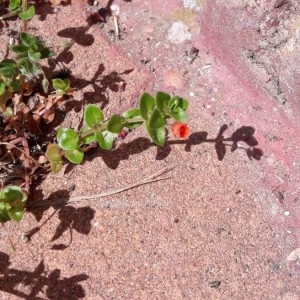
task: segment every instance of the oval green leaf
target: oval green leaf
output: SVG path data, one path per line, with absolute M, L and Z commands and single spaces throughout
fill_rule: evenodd
M 63 165 L 63 161 L 58 161 L 60 162 L 50 162 L 52 172 L 55 174 L 57 173 L 62 169 Z
M 20 1 L 22 0 L 10 0 L 9 6 L 8 9 L 9 10 L 11 11 L 16 9 L 20 7 Z
M 140 110 L 141 109 L 135 108 L 131 109 L 130 109 L 124 112 L 123 115 L 124 118 L 128 119 L 139 116 L 141 115 Z
M 11 59 L 4 59 L 0 64 L 0 75 L 2 75 L 6 77 L 10 77 L 14 75 L 16 72 L 17 65 L 15 61 Z
M 166 125 L 166 121 L 162 114 L 161 113 L 157 108 L 155 108 L 150 118 L 149 123 L 148 123 L 151 128 L 157 128 L 164 127 Z
M 29 48 L 37 48 L 35 49 L 39 48 L 37 46 L 37 39 L 33 36 L 25 32 L 21 32 L 20 35 L 20 37 L 22 44 Z
M 11 204 L 12 205 L 15 203 L 26 202 L 27 198 L 27 193 L 22 190 L 19 186 L 8 186 L 0 191 L 0 201 L 3 200 L 6 202 Z
M 177 107 L 177 108 L 171 111 L 170 114 L 173 119 L 180 122 L 187 122 L 187 115 L 186 111 L 181 108 L 182 107 Z
M 63 80 L 64 79 L 59 78 L 56 78 L 52 79 L 52 84 L 53 86 L 57 93 L 58 92 L 63 92 L 67 91 L 70 85 L 70 80 L 67 78 Z
M 59 147 L 60 147 L 65 150 L 73 150 L 78 148 L 78 144 L 79 140 L 78 134 L 72 129 L 66 128 L 60 128 L 57 133 L 57 139 Z
M 156 99 L 155 103 L 157 108 L 162 112 L 165 112 L 168 108 L 168 104 L 170 100 L 171 99 L 169 94 L 159 91 L 158 93 L 157 91 Z
M 90 104 L 88 104 L 85 110 L 84 115 L 84 119 L 87 124 L 90 128 L 92 128 L 99 125 L 103 122 L 104 118 L 104 114 L 103 113 L 99 108 L 94 105 Z
M 41 57 L 41 53 L 37 52 L 32 51 L 34 50 L 29 49 L 28 52 L 28 58 L 33 62 L 38 62 Z
M 20 19 L 24 20 L 28 20 L 32 19 L 35 14 L 35 8 L 32 4 L 32 6 L 30 6 L 26 12 L 20 12 L 18 15 Z
M 124 127 L 125 120 L 124 117 L 123 117 L 119 115 L 113 115 L 109 120 L 107 126 L 108 131 L 109 131 L 113 133 L 120 133 Z
M 96 135 L 95 133 L 96 139 L 100 147 L 104 150 L 111 150 L 113 145 L 115 135 L 114 134 L 114 133 L 108 131 L 104 131 L 102 132 L 97 132 Z
M 82 149 L 78 147 L 78 148 L 71 150 L 65 151 L 65 155 L 67 159 L 71 162 L 75 164 L 79 164 L 83 161 L 84 155 L 84 153 Z
M 155 144 L 159 146 L 163 146 L 165 142 L 166 136 L 166 132 L 165 127 L 162 127 L 154 129 L 146 125 L 146 128 L 149 135 L 151 139 Z
M 145 93 L 141 96 L 140 100 L 139 107 L 141 115 L 144 120 L 148 120 L 149 119 L 151 115 L 155 104 L 155 100 L 154 99 L 150 94 L 146 93 Z
M 8 221 L 11 220 L 11 219 L 7 211 L 5 203 L 1 202 L 1 199 L 0 201 L 0 222 L 3 223 Z
M 62 157 L 60 153 L 61 150 L 60 149 L 57 144 L 49 144 L 47 147 L 47 149 L 45 155 L 51 163 L 52 162 L 58 162 L 62 161 Z
M 140 117 L 140 109 L 136 108 L 135 108 L 127 110 L 123 113 L 123 117 L 127 120 L 126 121 L 125 125 L 127 128 L 134 129 L 140 126 L 143 122 L 144 121 L 140 121 L 134 122 L 135 121 L 131 119 L 134 119 L 136 117 Z
M 17 221 L 19 222 L 22 218 L 24 214 L 24 205 L 18 205 L 10 207 L 10 209 L 7 209 L 7 212 L 9 216 L 12 220 Z
M 5 83 L 4 82 L 0 82 L 0 96 L 4 94 L 5 92 Z

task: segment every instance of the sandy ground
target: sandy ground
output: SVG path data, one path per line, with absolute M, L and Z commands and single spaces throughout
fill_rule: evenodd
M 78 105 L 66 113 L 62 126 L 76 126 L 81 117 L 82 107 L 87 103 L 96 103 L 109 115 L 137 105 L 139 96 L 145 91 L 155 94 L 160 89 L 189 99 L 189 123 L 192 133 L 188 140 L 177 140 L 170 132 L 168 143 L 160 150 L 150 142 L 142 128 L 133 131 L 110 152 L 95 150 L 88 154 L 83 164 L 74 167 L 68 166 L 64 172 L 46 177 L 32 190 L 31 201 L 92 194 L 119 188 L 138 181 L 168 166 L 176 165 L 167 175 L 168 179 L 129 190 L 121 194 L 68 206 L 29 210 L 21 222 L 7 224 L 7 232 L 1 229 L 0 254 L 0 299 L 276 299 L 293 300 L 300 299 L 299 282 L 300 233 L 299 150 L 299 102 L 296 98 L 300 90 L 296 85 L 299 51 L 299 4 L 295 1 L 216 1 L 169 1 L 143 0 L 119 1 L 113 3 L 119 11 L 117 18 L 120 36 L 116 38 L 113 17 L 106 17 L 106 23 L 88 25 L 87 18 L 102 5 L 89 6 L 81 0 L 55 7 L 41 3 L 37 7 L 37 16 L 30 23 L 30 30 L 44 39 L 47 45 L 55 48 L 71 40 L 76 41 L 71 48 L 60 55 L 60 59 L 72 72 L 72 85 L 78 88 L 73 99 Z M 0 54 L 4 55 L 7 37 L 3 28 Z M 8 232 L 17 248 L 14 253 L 9 253 Z M 236 141 L 240 147 L 232 152 L 232 145 Z M 221 136 L 227 139 L 226 143 L 220 143 Z M 9 26 L 19 26 L 13 20 Z

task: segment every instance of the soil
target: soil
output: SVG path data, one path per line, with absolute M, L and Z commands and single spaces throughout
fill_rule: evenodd
M 109 115 L 137 106 L 139 96 L 146 91 L 154 95 L 159 89 L 189 99 L 189 123 L 192 133 L 187 140 L 178 140 L 169 133 L 169 138 L 164 148 L 157 148 L 148 138 L 143 128 L 132 131 L 109 152 L 93 149 L 81 165 L 67 167 L 58 174 L 37 179 L 30 195 L 30 203 L 79 196 L 86 196 L 121 188 L 139 181 L 173 164 L 175 168 L 165 175 L 167 179 L 134 188 L 119 194 L 70 205 L 28 209 L 21 223 L 9 222 L 0 233 L 0 299 L 286 299 L 299 299 L 300 241 L 299 134 L 300 91 L 298 63 L 300 51 L 299 36 L 299 5 L 297 1 L 189 0 L 158 1 L 154 0 L 109 1 L 111 10 L 120 10 L 115 18 L 105 13 L 103 3 L 73 0 L 54 6 L 46 1 L 36 2 L 37 14 L 30 23 L 30 32 L 38 35 L 59 54 L 59 59 L 71 73 L 71 84 L 77 89 L 63 121 L 54 126 L 76 127 L 82 117 L 82 108 L 88 103 L 95 103 Z M 18 22 L 11 19 L 0 37 L 0 60 L 4 57 L 8 40 L 8 28 L 18 29 Z M 17 251 L 10 252 L 9 235 Z M 51 65 L 46 66 L 49 76 L 55 71 Z M 75 43 L 63 50 L 62 45 L 71 41 Z M 118 24 L 119 35 L 116 31 L 115 19 Z

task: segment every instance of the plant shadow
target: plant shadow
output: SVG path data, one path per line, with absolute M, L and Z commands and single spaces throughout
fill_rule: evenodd
M 219 130 L 219 132 L 215 138 L 208 138 L 208 133 L 203 131 L 192 133 L 187 140 L 168 140 L 162 148 L 157 147 L 156 159 L 159 160 L 165 159 L 171 152 L 171 146 L 176 144 L 185 145 L 185 152 L 191 152 L 193 148 L 203 143 L 214 143 L 218 161 L 223 161 L 229 147 L 231 152 L 238 150 L 245 151 L 247 156 L 250 160 L 260 160 L 263 155 L 263 151 L 259 148 L 257 139 L 254 137 L 255 129 L 250 126 L 243 126 L 234 131 L 229 137 L 225 137 L 224 134 L 228 127 L 225 123 Z M 51 205 L 37 208 L 33 205 L 38 201 L 43 198 L 41 193 L 35 201 L 30 201 L 27 210 L 34 214 L 35 218 L 39 221 L 42 217 L 45 211 L 51 206 L 55 209 L 54 213 L 58 212 L 58 216 L 60 223 L 55 232 L 50 242 L 52 242 L 58 239 L 67 231 L 69 231 L 70 239 L 69 244 L 54 244 L 52 247 L 53 250 L 63 250 L 70 246 L 72 242 L 72 232 L 74 230 L 82 234 L 88 234 L 91 229 L 91 221 L 94 217 L 95 211 L 88 206 L 77 208 L 67 205 L 68 200 L 70 197 L 70 191 L 64 190 L 58 190 L 50 195 L 47 199 L 43 200 L 51 202 Z M 109 151 L 99 150 L 98 147 L 91 147 L 89 152 L 85 154 L 85 161 L 91 161 L 100 156 L 108 167 L 112 169 L 116 169 L 121 161 L 129 159 L 130 156 L 140 153 L 155 145 L 149 138 L 140 137 L 127 143 L 123 142 L 113 149 Z M 29 239 L 53 216 L 51 215 L 44 223 L 27 232 L 27 238 Z M 74 166 L 69 163 L 69 168 L 65 170 L 65 173 L 69 172 Z M 61 203 L 61 199 L 65 199 L 65 203 Z M 37 194 L 38 192 L 33 191 L 33 194 Z
M 85 292 L 80 282 L 88 279 L 90 277 L 85 274 L 76 275 L 69 278 L 61 277 L 61 269 L 55 269 L 51 272 L 47 271 L 43 259 L 32 272 L 15 269 L 9 267 L 11 263 L 10 262 L 9 257 L 6 253 L 0 252 L 0 291 L 2 291 L 18 297 L 21 299 L 32 300 L 39 300 L 50 299 L 54 300 L 59 299 L 81 299 L 85 297 Z M 30 287 L 30 293 L 25 293 L 20 290 L 20 286 Z M 47 298 L 37 296 L 43 292 Z
M 229 127 L 225 124 L 221 126 L 218 135 L 214 138 L 208 138 L 208 133 L 204 131 L 192 133 L 187 140 L 167 140 L 164 147 L 157 147 L 156 159 L 159 160 L 165 159 L 171 152 L 171 145 L 178 144 L 185 145 L 185 152 L 191 152 L 192 148 L 203 143 L 211 143 L 215 144 L 215 149 L 218 160 L 222 161 L 226 154 L 228 147 L 232 153 L 237 150 L 241 150 L 245 151 L 248 158 L 251 159 L 260 160 L 263 155 L 263 151 L 259 148 L 257 148 L 258 142 L 254 136 L 255 130 L 252 126 L 243 126 L 238 129 L 229 137 L 224 137 L 224 133 Z M 140 153 L 155 145 L 149 138 L 140 137 L 127 143 L 123 142 L 116 148 L 109 151 L 99 150 L 96 147 L 94 151 L 87 152 L 85 160 L 90 161 L 94 159 L 95 157 L 100 156 L 108 167 L 112 169 L 116 169 L 122 160 L 127 160 L 132 155 Z M 68 171 L 70 171 L 73 166 L 69 167 Z M 242 147 L 240 143 L 246 144 Z
M 104 74 L 106 70 L 104 64 L 100 63 L 92 79 L 87 80 L 83 78 L 79 78 L 72 75 L 70 70 L 61 68 L 63 69 L 56 71 L 57 63 L 49 61 L 49 68 L 45 67 L 43 69 L 46 74 L 53 74 L 52 78 L 59 78 L 64 79 L 68 77 L 71 82 L 71 86 L 74 86 L 78 89 L 83 89 L 91 85 L 92 91 L 83 92 L 83 99 L 89 99 L 89 103 L 100 103 L 100 108 L 104 109 L 109 102 L 108 90 L 109 90 L 115 93 L 122 93 L 126 88 L 126 82 L 122 75 L 126 75 L 131 73 L 134 69 L 128 69 L 121 72 L 113 71 L 107 74 Z M 65 118 L 66 114 L 72 110 L 79 112 L 84 109 L 85 100 L 81 101 L 77 100 L 72 97 L 66 97 L 64 105 L 55 111 L 55 118 L 50 124 L 40 124 L 42 134 L 40 134 L 37 138 L 42 145 L 47 141 L 52 141 L 55 137 L 55 128 L 61 124 Z M 59 57 L 61 62 L 63 60 L 63 55 Z M 69 50 L 66 50 L 65 54 L 69 54 Z
M 88 235 L 91 229 L 91 222 L 95 215 L 95 210 L 88 206 L 76 208 L 72 206 L 61 205 L 57 206 L 55 205 L 51 205 L 55 210 L 43 223 L 37 226 L 26 232 L 25 236 L 28 242 L 34 236 L 57 212 L 60 222 L 55 231 L 50 241 L 53 242 L 59 239 L 65 232 L 69 232 L 69 240 L 67 244 L 61 243 L 53 244 L 51 247 L 52 250 L 63 250 L 67 248 L 72 244 L 73 238 L 73 233 L 74 229 L 77 233 Z M 33 214 L 38 222 L 40 221 L 45 211 L 49 209 L 49 207 L 40 207 L 36 208 L 29 205 L 27 208 L 27 211 Z M 62 198 L 68 199 L 70 196 L 69 194 L 70 192 L 66 190 L 58 190 L 50 195 L 47 200 Z
M 42 21 L 46 20 L 47 16 L 48 15 L 57 13 L 57 11 L 55 7 L 51 2 L 43 0 L 35 0 L 35 6 L 36 12 L 34 13 L 39 16 L 39 20 Z M 64 6 L 71 5 L 73 1 L 69 0 L 63 0 L 62 2 L 61 0 L 60 6 Z

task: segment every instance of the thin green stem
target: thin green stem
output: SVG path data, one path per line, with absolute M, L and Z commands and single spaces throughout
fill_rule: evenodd
M 91 135 L 95 133 L 100 131 L 105 130 L 107 129 L 107 125 L 109 121 L 108 119 L 107 121 L 103 122 L 99 127 L 95 128 L 91 128 L 87 130 L 80 134 L 80 140 L 82 140 Z M 144 122 L 144 119 L 140 116 L 136 116 L 138 117 L 129 118 L 131 119 L 126 119 L 126 121 L 125 128 L 126 126 L 126 125 L 133 124 L 141 122 Z

